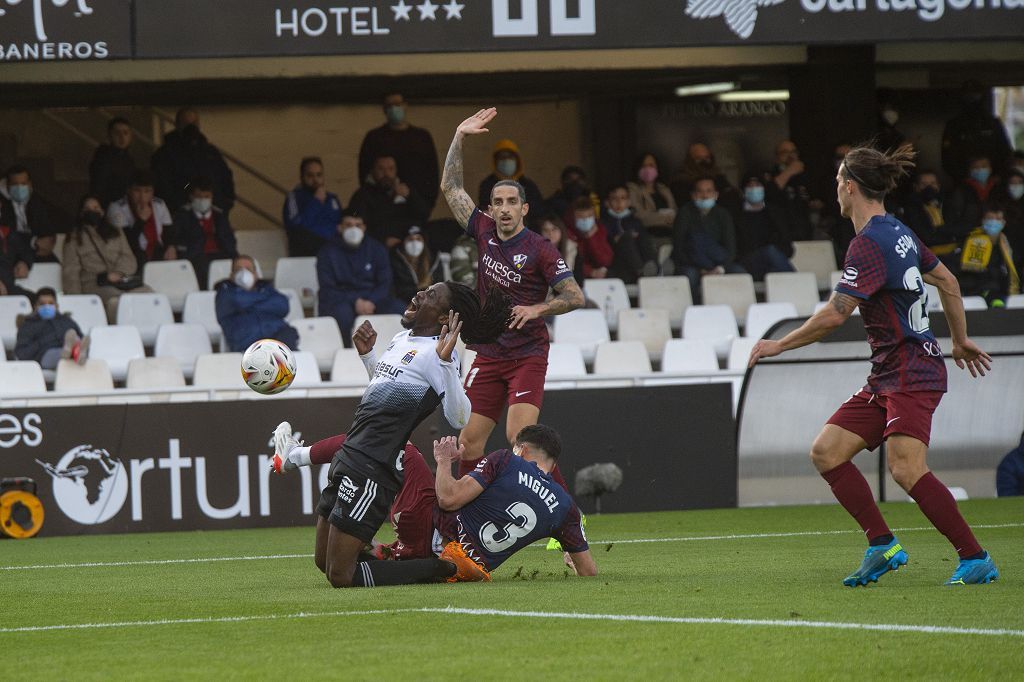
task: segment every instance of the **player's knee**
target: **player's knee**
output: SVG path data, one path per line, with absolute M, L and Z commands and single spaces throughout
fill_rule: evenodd
M 332 587 L 337 588 L 347 588 L 353 586 L 353 571 L 338 570 L 332 567 L 329 570 L 325 571 L 328 580 Z
M 826 439 L 819 435 L 813 442 L 809 455 L 812 462 L 819 471 L 825 471 L 832 468 L 830 465 L 834 456 L 832 449 Z
M 316 566 L 320 572 L 326 575 L 327 571 L 326 561 L 324 556 L 314 555 L 314 561 Z

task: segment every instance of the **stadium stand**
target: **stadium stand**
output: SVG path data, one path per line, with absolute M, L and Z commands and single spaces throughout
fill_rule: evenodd
M 118 300 L 116 320 L 117 325 L 135 326 L 142 340 L 144 346 L 151 347 L 155 342 L 158 328 L 164 324 L 170 324 L 175 321 L 170 302 L 165 294 L 157 293 L 127 293 L 121 295 Z
M 88 335 L 94 327 L 106 326 L 108 323 L 104 307 L 101 298 L 94 294 L 58 294 L 57 300 L 59 309 L 63 312 L 69 314 L 79 327 L 84 335 Z
M 292 289 L 279 289 L 279 292 L 287 297 L 289 302 L 289 310 L 288 315 L 284 318 L 289 322 L 302 319 L 305 315 L 302 303 L 300 297 L 296 291 Z
M 334 356 L 337 350 L 343 347 L 342 336 L 335 319 L 331 317 L 313 317 L 295 321 L 294 326 L 299 334 L 299 348 L 306 351 L 310 351 L 317 359 L 318 366 L 321 372 L 330 372 L 334 360 Z
M 154 347 L 154 357 L 171 357 L 177 361 L 185 378 L 190 380 L 193 376 L 197 357 L 212 352 L 211 345 L 207 330 L 203 325 L 186 323 L 165 324 L 159 327 Z
M 1008 297 L 1006 303 L 1006 307 L 1011 309 L 1020 308 L 1024 308 L 1024 294 L 1015 294 Z
M 110 369 L 105 360 L 91 358 L 81 365 L 74 361 L 63 359 L 57 364 L 54 392 L 58 393 L 71 392 L 89 392 L 108 391 L 114 389 L 114 380 Z
M 737 321 L 731 308 L 726 305 L 695 305 L 687 309 L 684 320 L 683 331 L 683 337 L 687 339 L 699 339 L 708 341 L 714 345 L 717 356 L 720 360 L 724 360 L 728 355 L 733 339 L 739 335 Z
M 981 296 L 965 296 L 963 299 L 963 306 L 965 311 L 984 310 L 988 309 L 988 305 L 985 299 Z
M 585 362 L 593 363 L 597 344 L 611 340 L 604 312 L 596 309 L 579 309 L 555 317 L 553 324 L 554 329 L 553 340 L 558 343 L 566 343 L 576 345 L 580 350 Z
M 43 372 L 39 364 L 33 361 L 17 361 L 7 362 L 5 357 L 2 365 L 3 379 L 0 383 L 0 397 L 29 396 L 45 394 L 47 390 Z
M 62 272 L 61 265 L 57 263 L 40 262 L 33 265 L 29 271 L 27 278 L 16 280 L 17 285 L 27 290 L 34 292 L 43 287 L 48 287 L 52 288 L 59 293 L 62 291 Z
M 285 257 L 278 260 L 276 264 L 274 279 L 274 287 L 280 291 L 284 289 L 292 289 L 298 294 L 303 307 L 311 309 L 316 299 L 319 286 L 317 276 L 316 257 Z
M 145 357 L 144 345 L 137 326 L 119 324 L 94 328 L 90 334 L 91 342 L 89 353 L 89 358 L 103 360 L 108 366 L 114 380 L 119 382 L 126 380 L 128 363 L 133 359 Z
M 353 326 L 353 330 L 357 329 L 364 321 L 369 321 L 377 333 L 377 337 L 375 345 L 375 350 L 378 358 L 382 356 L 391 340 L 395 335 L 403 331 L 404 328 L 401 323 L 401 315 L 393 314 L 376 314 L 374 315 L 360 315 L 355 318 Z
M 247 255 L 266 265 L 260 278 L 274 278 L 277 260 L 287 256 L 287 247 L 285 235 L 283 229 L 272 229 L 270 230 L 240 230 L 236 232 L 236 236 L 238 253 Z
M 828 240 L 814 240 L 812 241 L 793 241 L 794 254 L 790 260 L 797 272 L 810 272 L 815 274 L 819 290 L 828 289 L 831 278 L 831 273 L 837 269 L 834 247 L 832 242 Z
M 597 345 L 594 362 L 595 374 L 606 376 L 627 376 L 631 377 L 651 373 L 652 369 L 647 350 L 641 341 L 609 341 Z
M 698 339 L 670 339 L 665 345 L 662 356 L 661 372 L 666 373 L 696 372 L 715 373 L 719 371 L 719 365 L 714 345 L 709 341 Z
M 778 321 L 798 316 L 796 306 L 789 302 L 777 302 L 773 303 L 755 303 L 748 309 L 744 331 L 744 336 L 749 338 L 760 339 L 768 329 Z
M 230 276 L 232 263 L 232 259 L 214 259 L 209 263 L 207 277 L 207 288 L 213 290 L 218 282 Z M 262 279 L 264 277 L 260 263 L 258 259 L 254 259 L 257 277 Z
M 211 344 L 219 344 L 222 337 L 222 331 L 216 316 L 215 291 L 200 291 L 190 293 L 186 298 L 182 314 L 182 322 L 189 324 L 197 324 L 203 326 L 209 337 Z
M 802 316 L 808 316 L 813 314 L 815 305 L 820 301 L 816 279 L 814 273 L 800 272 L 781 272 L 777 273 L 768 273 L 765 277 L 765 287 L 766 299 L 768 303 L 787 302 L 792 303 L 796 308 L 797 313 Z
M 685 311 L 693 302 L 689 279 L 684 276 L 667 276 L 665 277 L 642 277 L 638 280 L 639 306 L 646 309 L 662 309 L 667 311 L 671 329 L 677 332 L 681 331 L 683 318 Z
M 359 386 L 366 386 L 369 381 L 366 369 L 359 357 L 358 351 L 352 348 L 339 348 L 335 353 L 330 372 L 330 382 Z
M 738 337 L 733 340 L 726 365 L 729 370 L 744 370 L 749 360 L 751 350 L 758 339 L 743 337 Z
M 586 298 L 598 305 L 605 315 L 608 328 L 611 333 L 616 333 L 618 329 L 618 315 L 621 310 L 630 309 L 630 300 L 624 282 L 620 279 L 608 278 L 606 279 L 585 279 L 583 287 L 583 291 Z
M 742 325 L 745 320 L 746 313 L 749 306 L 757 302 L 753 279 L 750 274 L 722 274 L 720 275 L 708 275 L 702 278 L 701 283 L 703 295 L 703 304 L 708 305 L 726 305 L 731 308 L 737 322 Z
M 202 355 L 196 359 L 195 371 L 192 384 L 197 387 L 212 388 L 231 388 L 240 389 L 245 387 L 240 370 L 242 353 L 225 352 L 221 353 Z
M 631 308 L 618 311 L 618 341 L 625 341 L 635 340 L 642 342 L 652 363 L 660 362 L 665 343 L 671 339 L 672 335 L 667 311 L 660 309 Z
M 299 387 L 304 386 L 319 385 L 322 383 L 322 379 L 317 357 L 310 351 L 299 350 L 294 353 L 296 365 L 296 374 L 292 385 Z M 333 359 L 331 369 L 333 370 Z
M 0 336 L 6 351 L 13 351 L 16 342 L 17 332 L 17 319 L 19 315 L 27 315 L 32 313 L 33 308 L 28 298 L 24 296 L 2 296 L 0 300 Z
M 546 378 L 550 380 L 572 379 L 586 376 L 586 366 L 579 347 L 569 343 L 551 343 L 549 348 Z
M 187 384 L 181 367 L 176 359 L 169 357 L 155 357 L 137 358 L 130 361 L 128 365 L 126 384 L 127 389 L 154 389 L 183 387 Z
M 151 261 L 144 264 L 143 269 L 143 282 L 155 292 L 166 296 L 173 312 L 179 314 L 183 311 L 186 296 L 190 293 L 199 291 L 199 284 L 191 261 L 181 259 L 169 261 Z

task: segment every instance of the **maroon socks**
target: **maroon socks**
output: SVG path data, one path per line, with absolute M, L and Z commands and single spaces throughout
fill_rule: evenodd
M 869 541 L 884 535 L 891 535 L 891 532 L 880 512 L 868 483 L 859 470 L 853 463 L 849 461 L 821 474 L 830 486 L 835 497 L 847 511 L 860 525 Z
M 928 472 L 914 485 L 909 494 L 917 502 L 920 509 L 930 522 L 946 537 L 956 550 L 960 558 L 969 558 L 983 551 L 970 528 L 960 513 L 952 494 L 932 473 Z

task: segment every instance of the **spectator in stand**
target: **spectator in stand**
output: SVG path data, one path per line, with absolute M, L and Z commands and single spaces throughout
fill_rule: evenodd
M 81 329 L 69 314 L 61 313 L 58 308 L 55 289 L 49 287 L 42 287 L 37 291 L 34 311 L 22 320 L 18 329 L 14 357 L 20 361 L 36 361 L 44 370 L 54 370 L 61 359 L 73 359 L 83 365 L 88 355 L 88 340 L 83 342 Z
M 989 158 L 984 156 L 974 156 L 969 160 L 968 171 L 954 190 L 948 200 L 950 218 L 954 226 L 962 233 L 975 229 L 980 224 L 983 207 L 990 202 L 990 196 L 999 184 L 999 178 L 993 174 L 993 167 Z
M 637 157 L 632 174 L 635 180 L 627 183 L 631 205 L 635 215 L 653 236 L 669 236 L 677 214 L 677 204 L 669 188 L 659 181 L 659 162 L 652 153 L 643 153 Z
M 426 289 L 432 284 L 444 281 L 443 267 L 440 259 L 434 257 L 426 242 L 420 226 L 413 226 L 408 229 L 404 240 L 391 249 L 391 262 L 394 296 L 399 301 L 409 302 L 416 293 Z
M 714 156 L 708 145 L 701 143 L 694 143 L 689 146 L 682 170 L 675 177 L 670 185 L 671 191 L 678 205 L 688 201 L 696 181 L 703 177 L 711 177 L 715 180 L 716 189 L 719 194 L 719 204 L 729 209 L 738 208 L 741 202 L 741 198 L 738 193 L 718 167 Z
M 907 138 L 896 126 L 900 117 L 897 97 L 894 90 L 887 88 L 880 88 L 877 92 L 877 116 L 874 146 L 883 151 L 894 150 L 907 143 Z
M 704 177 L 697 180 L 691 195 L 691 201 L 681 208 L 673 226 L 673 247 L 672 258 L 677 272 L 690 278 L 691 290 L 696 298 L 700 290 L 701 276 L 709 274 L 738 273 L 746 272 L 743 267 L 736 263 L 736 237 L 734 224 L 728 210 L 717 205 L 717 193 L 713 177 Z
M 140 268 L 146 262 L 157 260 L 175 260 L 178 256 L 176 247 L 177 239 L 171 214 L 163 200 L 155 196 L 154 189 L 155 180 L 151 171 L 139 170 L 134 174 L 126 196 L 119 200 L 110 204 L 107 210 L 107 220 L 114 226 L 124 231 Z
M 634 215 L 629 204 L 629 191 L 623 183 L 612 187 L 607 193 L 602 220 L 616 256 L 610 269 L 610 276 L 619 278 L 628 283 L 633 283 L 640 277 L 654 276 L 658 274 L 657 250 L 645 227 Z
M 369 181 L 375 160 L 383 156 L 391 156 L 410 186 L 425 203 L 428 217 L 433 210 L 439 191 L 439 167 L 436 150 L 431 134 L 425 129 L 413 126 L 407 121 L 408 105 L 400 93 L 389 93 L 383 99 L 383 109 L 387 120 L 385 124 L 368 132 L 364 138 L 359 153 L 358 176 L 360 184 Z
M 102 206 L 98 197 L 87 195 L 80 203 L 76 223 L 65 242 L 62 255 L 62 287 L 65 294 L 97 294 L 104 303 L 108 319 L 112 321 L 116 320 L 116 309 L 120 295 L 126 291 L 140 292 L 152 292 L 150 288 L 142 284 L 141 278 L 137 276 L 137 260 L 123 230 L 119 229 L 104 218 Z
M 345 344 L 350 346 L 353 323 L 357 315 L 384 314 L 403 314 L 408 302 L 399 301 L 390 295 L 393 278 L 387 250 L 381 243 L 366 234 L 367 230 L 363 218 L 350 209 L 345 211 L 337 230 L 337 237 L 324 245 L 317 257 L 319 315 L 334 317 L 337 321 Z
M 596 211 L 600 212 L 600 199 L 591 189 L 585 171 L 579 166 L 571 165 L 564 168 L 560 177 L 560 188 L 545 200 L 546 209 L 557 215 L 565 215 L 571 208 L 578 197 L 585 196 L 591 199 Z
M 475 239 L 469 235 L 463 234 L 457 238 L 451 252 L 450 268 L 452 280 L 470 287 L 476 287 L 478 263 L 478 250 Z
M 1002 233 L 1005 223 L 1003 211 L 999 207 L 991 206 L 984 209 L 981 227 L 971 232 L 964 242 L 958 276 L 963 296 L 981 295 L 991 307 L 1003 307 L 1007 296 L 1020 293 L 1020 279 L 1014 263 L 1014 257 L 1007 237 Z
M 534 181 L 525 175 L 524 164 L 518 147 L 512 140 L 503 139 L 496 144 L 493 154 L 493 164 L 494 172 L 481 181 L 479 189 L 478 207 L 490 207 L 491 190 L 499 180 L 514 180 L 524 187 L 529 211 L 525 217 L 526 226 L 535 231 L 539 230 L 539 219 L 546 211 L 546 206 L 538 186 Z
M 1010 158 L 1012 147 L 1001 120 L 992 114 L 989 91 L 976 81 L 964 82 L 961 98 L 962 111 L 946 123 L 942 138 L 942 167 L 949 177 L 954 179 L 966 177 L 972 159 L 982 157 L 989 159 L 994 167 L 1001 170 Z
M 794 240 L 808 240 L 812 238 L 813 229 L 810 216 L 812 203 L 808 189 L 808 179 L 805 173 L 805 166 L 799 155 L 799 150 L 791 140 L 784 140 L 776 147 L 776 166 L 765 174 L 764 179 L 768 200 L 785 211 L 791 234 Z
M 34 254 L 30 244 L 30 235 L 19 232 L 10 224 L 0 222 L 0 295 L 24 295 L 33 300 L 33 293 L 16 285 L 15 279 L 26 277 L 34 260 Z M 0 219 L 6 217 L 0 214 Z
M 744 199 L 742 206 L 734 215 L 738 260 L 755 280 L 761 281 L 768 272 L 793 272 L 794 268 L 789 260 L 795 252 L 783 211 L 768 203 L 764 183 L 758 174 L 747 174 L 743 183 Z
M 1015 264 L 1019 273 L 1024 267 L 1024 168 L 1019 169 L 1012 165 L 1006 175 L 1005 183 L 1000 189 L 996 202 L 1003 207 L 1006 221 L 1004 232 L 1009 242 L 1015 258 Z
M 335 236 L 337 225 L 341 222 L 342 206 L 337 195 L 326 190 L 324 166 L 320 157 L 304 157 L 300 163 L 300 183 L 286 195 L 283 211 L 283 221 L 288 239 L 289 257 L 305 257 L 316 256 L 323 245 Z
M 608 238 L 607 230 L 597 218 L 589 197 L 579 196 L 575 201 L 565 223 L 568 228 L 568 236 L 577 244 L 577 264 L 583 279 L 599 279 L 609 277 L 609 270 L 614 260 L 615 255 Z
M 134 137 L 130 124 L 126 119 L 118 117 L 110 120 L 107 127 L 108 143 L 98 146 L 94 153 L 89 169 L 90 183 L 90 192 L 100 198 L 104 207 L 124 196 L 136 169 L 135 161 L 128 151 Z
M 227 348 L 232 352 L 244 352 L 253 342 L 266 338 L 276 339 L 287 345 L 293 350 L 297 350 L 299 342 L 298 331 L 286 321 L 289 310 L 289 302 L 286 296 L 274 288 L 271 282 L 258 279 L 254 259 L 246 255 L 238 255 L 233 259 L 230 277 L 216 284 L 215 304 L 217 320 L 222 329 Z
M 8 198 L 0 200 L 0 225 L 4 225 L 19 233 L 29 242 L 33 252 L 32 262 L 27 263 L 29 269 L 34 262 L 60 262 L 54 252 L 56 241 L 56 234 L 60 231 L 53 221 L 45 201 L 34 191 L 29 171 L 25 166 L 16 165 L 9 168 L 5 174 Z
M 192 180 L 189 190 L 189 204 L 181 208 L 176 214 L 174 220 L 175 231 L 178 236 L 180 248 L 184 249 L 184 256 L 192 263 L 201 288 L 206 290 L 209 263 L 214 260 L 237 257 L 237 248 L 235 235 L 226 214 L 214 204 L 214 187 L 212 181 L 204 177 L 199 177 Z
M 914 191 L 907 199 L 902 210 L 901 221 L 913 230 L 919 239 L 948 267 L 955 271 L 957 267 L 959 247 L 966 234 L 962 233 L 949 217 L 945 198 L 936 172 L 929 169 L 922 169 L 917 175 L 914 181 Z
M 176 130 L 164 137 L 164 144 L 152 155 L 151 164 L 156 180 L 155 192 L 165 199 L 169 205 L 176 209 L 188 203 L 188 183 L 192 178 L 200 176 L 209 178 L 213 184 L 217 205 L 226 215 L 232 209 L 236 197 L 233 175 L 220 152 L 200 131 L 198 111 L 191 108 L 183 108 L 176 114 Z
M 577 268 L 578 250 L 576 242 L 569 238 L 569 233 L 562 219 L 554 214 L 550 213 L 540 218 L 540 234 L 553 244 L 561 255 L 569 270 L 573 271 L 575 278 L 581 282 L 582 276 Z
M 407 183 L 400 179 L 395 159 L 390 156 L 380 156 L 374 160 L 370 178 L 352 195 L 348 207 L 364 218 L 369 235 L 390 249 L 403 241 L 410 226 L 425 224 L 431 210 L 423 197 Z
M 1006 454 L 997 467 L 996 480 L 997 493 L 999 497 L 1024 495 L 1024 434 L 1022 434 L 1020 444 L 1015 448 Z
M 843 263 L 849 243 L 855 235 L 852 221 L 842 215 L 835 193 L 831 193 L 825 200 L 822 206 L 818 228 L 815 232 L 815 238 L 830 239 L 833 243 L 837 263 Z M 842 142 L 834 148 L 832 173 L 837 173 L 844 160 L 846 155 L 853 147 L 848 143 Z M 766 195 L 769 190 L 766 186 Z

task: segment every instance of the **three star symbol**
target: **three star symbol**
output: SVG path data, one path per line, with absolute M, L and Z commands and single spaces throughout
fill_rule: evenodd
M 408 4 L 403 0 L 399 0 L 398 4 L 391 6 L 395 21 L 412 21 L 410 14 L 414 7 L 419 13 L 419 21 L 437 21 L 436 13 L 439 8 L 444 10 L 446 14 L 445 19 L 450 20 L 454 19 L 461 20 L 465 5 L 459 3 L 455 0 L 451 0 L 445 5 L 436 4 L 429 0 L 424 0 L 419 5 Z

